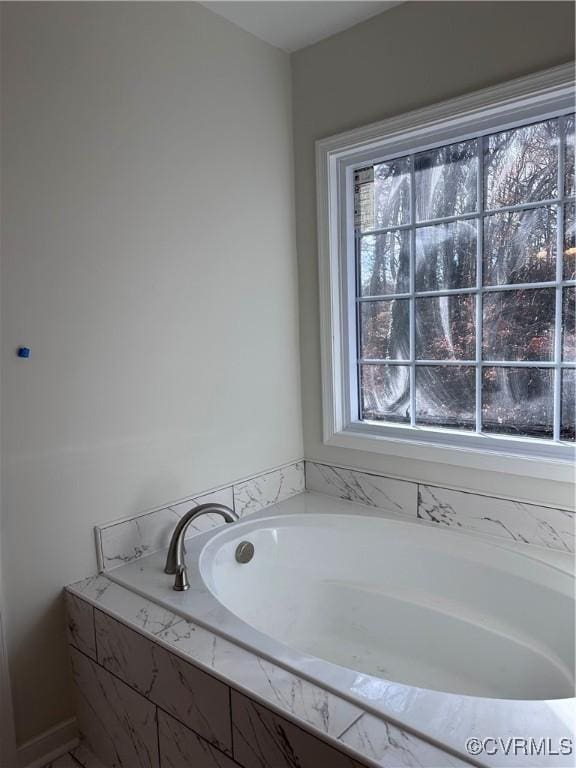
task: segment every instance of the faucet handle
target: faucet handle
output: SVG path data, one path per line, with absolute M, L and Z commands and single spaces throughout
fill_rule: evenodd
M 182 564 L 177 566 L 175 576 L 175 580 L 173 588 L 176 591 L 185 591 L 189 589 L 189 584 L 186 566 Z

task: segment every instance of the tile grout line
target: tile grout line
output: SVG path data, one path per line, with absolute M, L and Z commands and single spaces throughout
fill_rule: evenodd
M 92 620 L 94 640 L 94 650 L 97 661 L 98 659 L 98 644 L 96 630 L 96 608 L 92 604 Z
M 363 718 L 366 713 L 364 712 L 360 712 L 338 735 L 336 738 L 340 741 L 346 733 L 356 724 Z
M 191 732 L 195 737 L 209 745 L 211 749 L 213 749 L 220 754 L 230 759 L 230 754 L 226 752 L 219 746 L 210 741 L 192 728 L 184 723 L 172 713 L 169 712 L 159 705 L 155 704 L 157 710 L 166 716 L 172 719 L 185 729 Z M 146 696 L 146 701 L 150 701 Z
M 230 735 L 231 751 L 234 761 L 236 757 L 234 746 L 234 730 L 233 726 L 232 703 L 232 690 L 230 686 L 228 686 L 229 715 Z
M 156 728 L 157 740 L 158 765 L 161 768 L 162 764 L 161 754 L 160 741 L 159 718 L 159 710 L 158 705 L 155 705 Z

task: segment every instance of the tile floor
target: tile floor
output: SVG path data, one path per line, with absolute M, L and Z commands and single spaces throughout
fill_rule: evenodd
M 66 754 L 45 765 L 44 768 L 106 768 L 92 752 L 85 746 L 85 745 L 81 744 Z

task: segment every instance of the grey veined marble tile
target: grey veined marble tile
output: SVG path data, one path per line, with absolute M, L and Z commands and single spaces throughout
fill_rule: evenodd
M 229 693 L 228 686 L 117 621 L 97 610 L 95 614 L 98 660 L 101 665 L 122 679 L 151 701 L 170 713 L 222 751 L 231 752 Z
M 181 516 L 191 509 L 207 502 L 220 503 L 232 508 L 233 502 L 232 486 L 220 490 L 194 497 L 186 501 L 157 510 L 123 521 L 98 528 L 101 544 L 103 567 L 105 571 L 128 563 L 159 550 L 168 547 L 171 535 Z M 188 529 L 187 538 L 215 526 L 222 524 L 222 518 L 214 514 L 201 518 Z
M 347 469 L 311 462 L 306 462 L 306 485 L 307 489 L 347 500 L 395 512 L 416 516 L 417 506 L 417 484 L 353 470 Z
M 181 617 L 153 602 L 148 600 L 110 580 L 106 576 L 98 575 L 73 584 L 67 587 L 67 591 L 94 603 L 105 611 L 126 621 L 132 623 L 139 628 L 152 634 L 156 634 L 167 629 L 174 624 L 183 621 Z
M 236 687 L 241 686 L 249 693 L 309 724 L 328 735 L 336 736 L 348 727 L 362 712 L 357 706 L 304 679 L 197 625 L 184 621 L 159 634 L 158 638 L 220 675 L 233 680 Z
M 175 511 L 180 518 L 191 509 L 206 503 L 215 503 L 222 504 L 232 509 L 234 504 L 233 491 L 232 485 L 230 487 L 198 497 L 190 501 L 183 502 L 176 505 L 171 505 L 171 509 Z M 187 530 L 186 540 L 196 534 L 224 525 L 225 523 L 221 515 L 213 513 L 208 513 L 191 522 Z
M 158 713 L 159 723 L 160 756 L 162 768 L 232 768 L 236 768 L 238 764 L 187 728 L 169 715 L 160 710 Z
M 520 542 L 533 544 L 574 553 L 575 529 L 575 515 L 571 512 L 524 503 L 483 496 L 476 494 L 420 485 L 419 494 L 418 518 L 450 527 L 459 528 L 493 535 Z
M 167 507 L 131 519 L 100 528 L 103 568 L 107 570 L 126 564 L 163 548 L 168 547 L 171 534 L 180 518 L 173 509 Z
M 104 764 L 110 768 L 159 768 L 156 717 L 156 709 L 153 704 L 75 649 L 71 647 L 73 677 L 76 685 L 77 703 L 76 709 L 80 731 L 92 749 Z
M 234 500 L 235 510 L 241 517 L 258 511 L 288 498 L 304 490 L 304 462 L 297 462 L 291 465 L 263 474 L 241 483 L 234 485 Z
M 66 614 L 66 621 L 68 642 L 92 658 L 96 660 L 95 630 L 94 632 L 94 610 L 92 605 L 74 595 L 69 592 L 65 592 Z
M 245 768 L 321 768 L 359 768 L 359 764 L 351 757 L 341 752 L 286 720 L 278 716 L 232 689 L 232 708 L 234 743 L 234 757 Z
M 470 764 L 440 749 L 426 741 L 388 722 L 365 713 L 340 737 L 340 741 L 375 761 L 385 768 L 462 768 Z

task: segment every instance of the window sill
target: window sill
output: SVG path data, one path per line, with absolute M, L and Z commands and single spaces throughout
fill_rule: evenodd
M 323 442 L 327 445 L 422 461 L 433 462 L 479 470 L 490 471 L 568 483 L 574 481 L 576 449 L 569 445 L 563 446 L 562 456 L 547 457 L 542 455 L 524 453 L 526 442 L 508 440 L 499 447 L 499 438 L 476 436 L 479 440 L 485 439 L 491 443 L 483 448 L 477 445 L 470 445 L 469 436 L 458 436 L 460 444 L 456 447 L 453 433 L 447 433 L 446 441 L 442 442 L 442 431 L 422 430 L 422 436 L 415 434 L 408 437 L 400 434 L 394 435 L 395 427 L 388 428 L 386 434 L 382 434 L 383 427 L 358 422 L 327 437 Z M 510 442 L 518 442 L 517 452 L 510 448 Z M 434 442 L 427 438 L 433 436 Z

